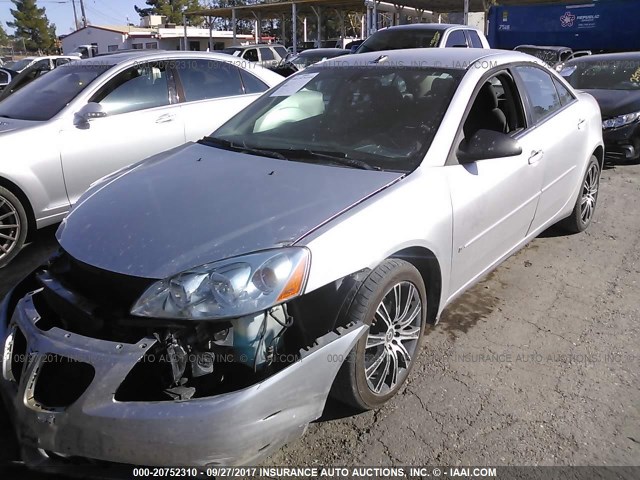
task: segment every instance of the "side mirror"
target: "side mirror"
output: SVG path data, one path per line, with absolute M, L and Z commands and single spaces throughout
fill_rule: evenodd
M 82 125 L 87 126 L 90 120 L 98 118 L 102 118 L 107 116 L 107 114 L 104 110 L 102 105 L 94 102 L 90 102 L 85 105 L 77 112 L 75 113 L 74 120 L 75 125 Z
M 461 142 L 456 153 L 458 160 L 461 164 L 471 163 L 479 160 L 483 160 L 495 158 L 500 158 L 521 155 L 522 149 L 517 140 L 506 134 L 490 130 L 480 129 L 469 139 Z

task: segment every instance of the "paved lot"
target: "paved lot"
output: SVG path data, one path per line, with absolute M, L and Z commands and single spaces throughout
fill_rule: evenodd
M 272 465 L 372 465 L 412 464 L 457 465 L 640 465 L 640 214 L 640 166 L 621 166 L 603 172 L 600 201 L 594 223 L 587 233 L 568 237 L 552 230 L 546 232 L 444 312 L 441 323 L 429 332 L 422 355 L 407 387 L 381 411 L 355 415 L 336 403 L 328 404 L 324 418 L 311 426 L 306 436 L 272 456 L 266 463 Z M 16 264 L 0 272 L 0 293 L 54 248 L 53 230 L 44 233 L 40 242 L 27 248 Z M 4 413 L 0 419 L 0 462 L 10 460 L 15 450 Z

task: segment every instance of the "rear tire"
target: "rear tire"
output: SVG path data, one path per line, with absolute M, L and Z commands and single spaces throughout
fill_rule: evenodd
M 25 209 L 17 197 L 10 191 L 4 187 L 0 187 L 0 268 L 7 266 L 14 257 L 18 254 L 25 242 L 27 236 L 28 226 L 28 219 Z
M 360 410 L 367 410 L 380 407 L 398 392 L 405 382 L 420 351 L 422 337 L 426 323 L 427 302 L 426 291 L 421 275 L 413 265 L 405 261 L 397 259 L 387 259 L 372 271 L 358 291 L 348 313 L 349 321 L 362 322 L 369 326 L 369 331 L 359 341 L 346 358 L 337 376 L 332 389 L 332 394 L 335 398 Z
M 598 161 L 596 157 L 592 156 L 590 160 L 584 177 L 581 184 L 580 193 L 570 216 L 560 222 L 560 226 L 569 233 L 579 233 L 587 229 L 592 221 L 597 202 L 601 169 Z

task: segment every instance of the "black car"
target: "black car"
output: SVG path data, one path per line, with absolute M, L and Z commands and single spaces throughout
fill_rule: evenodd
M 274 71 L 285 77 L 287 77 L 298 71 L 302 70 L 313 64 L 326 59 L 334 58 L 351 53 L 348 49 L 332 48 L 320 48 L 318 49 L 314 49 L 306 50 L 295 55 L 289 55 L 287 59 L 272 69 Z
M 603 132 L 606 160 L 613 162 L 631 162 L 636 163 L 640 161 L 640 52 L 593 55 L 572 60 L 566 63 L 560 73 L 569 81 L 573 87 L 590 93 L 597 101 L 601 110 L 603 121 Z
M 562 46 L 548 46 L 526 45 L 521 45 L 514 48 L 515 51 L 519 51 L 536 57 L 540 59 L 553 68 L 559 69 L 563 67 L 564 63 L 572 59 L 587 55 L 591 55 L 591 51 L 586 50 L 576 51 L 574 52 L 571 48 Z

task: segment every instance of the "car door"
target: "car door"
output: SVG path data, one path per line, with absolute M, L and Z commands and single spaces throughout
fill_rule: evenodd
M 216 60 L 196 59 L 175 62 L 181 106 L 186 141 L 195 141 L 211 133 L 243 108 L 252 102 L 262 92 L 268 89 L 267 85 L 249 72 L 229 63 Z
M 570 91 L 557 79 L 541 67 L 530 65 L 522 65 L 514 68 L 514 74 L 526 95 L 528 112 L 535 135 L 544 140 L 540 148 L 540 156 L 544 164 L 544 170 L 540 201 L 530 229 L 534 231 L 546 223 L 569 203 L 575 201 L 572 195 L 582 173 L 579 169 L 587 155 L 586 116 L 581 114 L 580 105 Z
M 97 179 L 130 164 L 179 145 L 185 142 L 184 132 L 171 71 L 164 61 L 134 65 L 118 73 L 105 82 L 89 100 L 101 106 L 106 116 L 92 119 L 88 122 L 70 121 L 60 133 L 61 157 L 67 191 L 71 205 Z
M 520 244 L 524 239 L 534 217 L 541 190 L 543 170 L 535 154 L 542 140 L 528 127 L 522 97 L 510 73 L 502 71 L 481 82 L 477 87 L 454 146 L 462 145 L 480 129 L 496 131 L 517 139 L 523 152 L 514 156 L 490 158 L 462 165 L 457 159 L 456 148 L 452 152 L 445 168 L 450 190 L 453 213 L 453 239 L 452 264 L 450 291 L 458 292 L 488 270 Z

